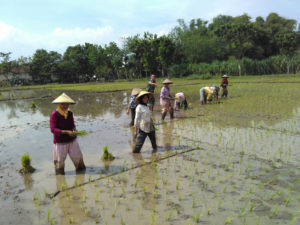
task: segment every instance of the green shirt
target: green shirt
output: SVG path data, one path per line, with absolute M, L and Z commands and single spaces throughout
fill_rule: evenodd
M 150 80 L 148 83 L 147 88 L 146 86 L 146 91 L 153 93 L 154 93 L 155 87 L 155 85 L 151 85 L 150 82 L 153 83 L 157 83 L 154 81 Z

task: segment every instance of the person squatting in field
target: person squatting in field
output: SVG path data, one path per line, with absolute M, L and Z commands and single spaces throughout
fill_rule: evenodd
M 147 104 L 151 111 L 153 112 L 154 107 L 155 103 L 154 91 L 156 86 L 157 86 L 155 79 L 155 75 L 153 74 L 152 73 L 151 78 L 148 83 L 146 89 L 146 91 L 153 93 L 151 94 L 153 95 L 149 96 L 148 104 Z
M 218 97 L 219 87 L 218 87 L 214 85 L 211 87 L 204 87 L 200 89 L 200 103 L 203 104 L 207 104 L 207 101 L 211 102 L 214 97 L 217 101 L 218 99 Z
M 126 113 L 128 116 L 130 111 L 131 113 L 131 119 L 130 126 L 133 126 L 134 124 L 135 116 L 136 112 L 136 108 L 138 104 L 136 101 L 136 98 L 139 93 L 140 93 L 141 89 L 139 88 L 134 88 L 131 93 L 131 95 L 129 105 L 127 109 Z
M 162 114 L 161 119 L 164 120 L 168 111 L 170 114 L 170 119 L 173 119 L 174 117 L 174 113 L 173 109 L 171 105 L 171 100 L 172 98 L 170 93 L 170 89 L 169 85 L 173 83 L 173 82 L 168 79 L 166 79 L 163 83 L 164 86 L 161 88 L 160 97 L 160 104 L 162 108 Z
M 53 134 L 53 157 L 55 168 L 56 174 L 64 174 L 65 160 L 68 153 L 77 171 L 85 170 L 86 168 L 83 160 L 83 156 L 76 138 L 77 137 L 76 128 L 74 121 L 73 114 L 69 109 L 69 104 L 75 104 L 75 101 L 73 100 L 67 95 L 63 93 L 52 102 L 53 104 L 57 104 L 57 109 L 52 112 L 50 118 L 50 129 Z
M 137 138 L 136 144 L 133 148 L 133 153 L 138 153 L 140 152 L 143 145 L 147 136 L 149 137 L 151 142 L 154 153 L 157 149 L 156 138 L 155 133 L 155 129 L 154 124 L 152 118 L 152 113 L 148 106 L 147 105 L 149 98 L 152 93 L 144 91 L 141 91 L 135 100 L 139 103 L 136 109 L 136 115 L 134 123 L 135 130 L 134 131 L 134 138 Z
M 175 95 L 174 110 L 178 110 L 182 108 L 183 106 L 185 111 L 188 107 L 188 105 L 185 94 L 182 92 L 178 92 L 180 93 L 176 93 Z

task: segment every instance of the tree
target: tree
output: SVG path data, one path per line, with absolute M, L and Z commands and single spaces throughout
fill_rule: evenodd
M 289 75 L 290 71 L 290 67 L 292 58 L 297 49 L 297 36 L 296 32 L 289 32 L 285 33 L 281 33 L 277 34 L 275 38 L 277 45 L 279 48 L 280 54 L 285 56 L 286 57 L 287 65 L 287 72 Z
M 243 15 L 239 17 L 236 17 L 234 21 L 230 24 L 227 24 L 223 25 L 215 30 L 215 34 L 220 38 L 224 40 L 228 46 L 231 53 L 238 59 L 239 63 L 238 65 L 239 69 L 239 74 L 241 77 L 241 60 L 244 56 L 247 50 L 249 50 L 253 45 L 253 38 L 255 35 L 255 30 L 252 23 L 250 23 L 250 17 L 246 15 Z
M 157 57 L 161 65 L 162 75 L 163 77 L 165 74 L 165 70 L 172 64 L 175 50 L 175 45 L 171 39 L 165 36 L 163 36 L 159 38 L 159 44 L 158 53 L 158 57 Z
M 51 82 L 52 80 L 52 75 L 57 76 L 59 72 L 59 68 L 58 65 L 61 60 L 61 56 L 59 53 L 52 51 L 48 53 L 45 49 L 40 49 L 35 52 L 30 67 L 30 73 L 34 81 L 38 83 L 44 83 Z
M 0 74 L 4 75 L 6 77 L 7 81 L 7 82 L 10 86 L 10 82 L 9 75 L 11 72 L 11 65 L 10 58 L 11 52 L 6 53 L 0 52 L 0 56 L 2 59 L 2 61 L 0 65 Z
M 121 77 L 120 76 L 120 71 L 122 67 L 123 52 L 121 51 L 115 42 L 110 42 L 108 46 L 105 46 L 104 51 L 106 58 L 107 58 L 106 63 L 106 67 L 110 69 L 107 70 L 108 73 L 112 72 L 112 75 L 116 75 L 117 78 Z M 109 78 L 112 79 L 114 79 L 114 77 Z

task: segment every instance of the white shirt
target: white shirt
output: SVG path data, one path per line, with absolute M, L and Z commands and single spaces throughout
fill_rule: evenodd
M 152 124 L 152 120 L 151 116 L 152 114 L 148 106 L 147 106 L 140 104 L 136 107 L 136 113 L 135 117 L 134 126 L 139 129 L 140 129 L 146 133 L 151 133 L 149 132 L 153 131 L 154 126 Z
M 183 103 L 185 99 L 185 97 L 184 93 L 180 92 L 178 93 L 176 93 L 175 96 L 176 101 L 180 103 Z

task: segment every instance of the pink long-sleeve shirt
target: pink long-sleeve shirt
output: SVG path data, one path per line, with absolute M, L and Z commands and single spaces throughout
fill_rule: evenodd
M 67 143 L 72 141 L 77 137 L 70 137 L 70 136 L 66 134 L 62 134 L 62 130 L 75 130 L 76 127 L 74 122 L 73 113 L 70 111 L 68 111 L 68 116 L 66 120 L 61 114 L 59 114 L 56 110 L 52 112 L 50 118 L 50 129 L 53 134 L 53 142 L 54 144 L 59 143 Z

